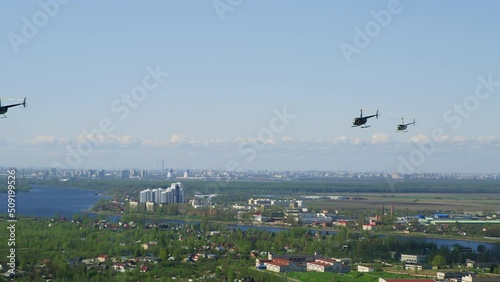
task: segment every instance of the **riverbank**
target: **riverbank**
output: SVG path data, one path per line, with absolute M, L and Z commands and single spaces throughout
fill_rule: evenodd
M 488 244 L 489 247 L 500 246 L 500 239 L 477 237 L 455 237 L 446 235 L 419 233 L 391 232 L 370 232 L 369 234 L 376 236 L 393 236 L 401 238 L 414 239 L 424 239 L 435 243 L 438 245 L 445 245 L 451 248 L 455 243 L 466 247 L 470 247 L 475 249 L 482 244 Z M 193 223 L 205 223 L 226 225 L 232 228 L 238 228 L 242 230 L 247 230 L 251 228 L 259 228 L 271 232 L 278 232 L 291 229 L 296 227 L 281 225 L 257 224 L 247 222 L 243 223 L 238 221 L 224 221 L 206 220 L 206 218 L 197 218 L 182 216 L 164 216 L 141 214 L 128 214 L 144 219 L 158 221 L 165 221 L 182 224 L 186 222 Z M 309 231 L 334 234 L 340 231 L 339 229 L 319 227 L 313 228 L 306 226 L 299 226 Z M 93 212 L 93 213 L 105 216 L 112 216 L 119 217 L 123 216 L 115 213 L 103 212 Z M 352 231 L 350 232 L 360 235 L 363 233 L 359 231 Z

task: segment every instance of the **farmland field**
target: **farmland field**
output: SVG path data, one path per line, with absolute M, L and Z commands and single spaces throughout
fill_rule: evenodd
M 287 275 L 287 277 L 299 280 L 305 282 L 313 281 L 316 282 L 329 282 L 333 281 L 340 282 L 379 282 L 379 277 L 384 278 L 413 278 L 412 276 L 400 274 L 394 274 L 383 272 L 363 273 L 355 272 L 351 272 L 346 274 L 332 273 L 306 272 L 292 272 Z
M 335 210 L 358 209 L 375 210 L 384 208 L 388 211 L 392 206 L 396 210 L 423 211 L 447 211 L 475 213 L 480 213 L 484 211 L 500 211 L 500 193 L 483 193 L 479 194 L 465 193 L 399 193 L 395 194 L 385 193 L 365 193 L 347 194 L 341 194 L 349 199 L 342 200 L 332 200 L 328 199 L 308 200 L 304 201 L 305 206 L 321 209 Z

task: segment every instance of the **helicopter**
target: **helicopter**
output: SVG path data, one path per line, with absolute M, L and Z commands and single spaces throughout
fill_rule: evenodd
M 360 117 L 358 117 L 354 118 L 352 127 L 357 127 L 366 128 L 370 127 L 369 125 L 365 125 L 368 119 L 372 117 L 376 117 L 378 119 L 379 114 L 377 110 L 375 115 L 365 116 L 363 118 L 363 111 L 361 108 L 360 113 Z
M 24 107 L 26 107 L 26 99 L 25 97 L 22 103 L 20 103 L 14 104 L 2 106 L 1 103 L 1 98 L 0 101 L 0 115 L 3 115 L 2 119 L 8 117 L 4 114 L 8 111 L 9 108 L 22 105 Z
M 410 125 L 415 125 L 415 119 L 413 119 L 413 122 L 405 124 L 403 118 L 401 118 L 401 124 L 397 125 L 397 129 L 398 133 L 400 131 L 407 132 L 407 126 Z

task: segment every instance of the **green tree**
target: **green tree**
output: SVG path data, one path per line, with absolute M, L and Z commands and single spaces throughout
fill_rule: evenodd
M 435 255 L 432 261 L 432 265 L 437 267 L 440 268 L 444 267 L 445 266 L 447 262 L 445 257 L 441 255 Z

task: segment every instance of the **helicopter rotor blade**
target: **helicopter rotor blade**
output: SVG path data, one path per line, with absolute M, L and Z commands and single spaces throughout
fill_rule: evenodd
M 0 100 L 10 100 L 17 101 L 21 101 L 24 99 L 22 98 L 12 98 L 4 97 L 0 97 Z

